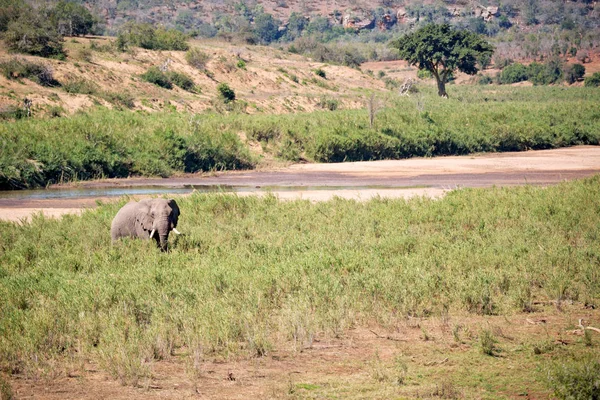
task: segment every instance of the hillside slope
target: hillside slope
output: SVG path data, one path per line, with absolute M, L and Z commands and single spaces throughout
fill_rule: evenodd
M 261 111 L 277 113 L 299 111 L 310 111 L 325 107 L 333 101 L 341 108 L 363 107 L 366 93 L 373 90 L 386 90 L 383 81 L 357 69 L 314 62 L 307 58 L 269 47 L 255 46 L 242 47 L 211 40 L 193 40 L 189 43 L 209 55 L 209 59 L 204 72 L 194 68 L 185 61 L 185 51 L 154 51 L 135 48 L 125 53 L 106 51 L 91 51 L 90 47 L 101 50 L 110 48 L 106 45 L 114 38 L 97 37 L 67 39 L 65 45 L 68 55 L 66 61 L 61 61 L 29 56 L 10 54 L 3 49 L 0 53 L 0 63 L 18 60 L 49 66 L 60 85 L 55 87 L 45 87 L 27 79 L 9 79 L 0 75 L 0 104 L 18 106 L 26 97 L 32 101 L 34 113 L 70 113 L 99 104 L 112 107 L 119 103 L 110 101 L 118 95 L 133 100 L 133 108 L 151 111 L 174 107 L 179 110 L 198 112 L 218 105 L 216 86 L 222 82 L 227 83 L 236 93 L 242 111 L 251 113 Z M 196 85 L 196 94 L 177 87 L 169 90 L 144 81 L 140 76 L 152 66 L 160 67 L 166 65 L 169 71 L 183 72 L 191 77 Z M 318 77 L 315 72 L 319 67 L 325 72 L 326 78 Z M 416 69 L 408 67 L 411 72 L 416 76 Z

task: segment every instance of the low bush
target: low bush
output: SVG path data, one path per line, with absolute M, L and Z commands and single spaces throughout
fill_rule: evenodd
M 175 85 L 187 91 L 191 92 L 195 92 L 195 84 L 191 77 L 186 74 L 174 71 L 166 72 L 166 75 L 171 82 Z
M 328 96 L 322 96 L 317 103 L 317 106 L 324 109 L 331 111 L 335 111 L 338 107 L 340 102 L 336 99 L 327 97 Z
M 315 75 L 316 75 L 324 79 L 326 79 L 326 72 L 320 68 L 314 70 Z
M 235 101 L 236 97 L 235 92 L 231 89 L 227 83 L 221 83 L 217 86 L 217 90 L 219 94 L 219 95 L 225 103 L 229 103 Z
M 186 60 L 189 65 L 201 71 L 205 70 L 207 64 L 210 59 L 210 56 L 199 49 L 194 47 L 186 52 Z
M 164 88 L 167 89 L 172 89 L 173 84 L 170 78 L 167 74 L 163 72 L 157 67 L 153 66 L 148 69 L 145 73 L 140 76 L 145 81 Z
M 0 63 L 0 70 L 6 78 L 12 80 L 26 78 L 31 80 L 43 86 L 56 86 L 60 85 L 58 81 L 54 79 L 52 68 L 50 66 L 21 59 L 14 58 L 8 61 Z
M 589 356 L 581 359 L 558 362 L 551 366 L 548 371 L 548 382 L 554 393 L 558 399 L 570 400 L 579 399 L 600 399 L 600 359 Z
M 189 46 L 187 42 L 187 36 L 178 30 L 159 27 L 157 28 L 151 24 L 147 23 L 140 23 L 130 22 L 123 25 L 120 30 L 117 39 L 117 48 L 123 51 L 130 46 L 136 46 L 151 50 L 188 50 Z
M 488 75 L 481 75 L 478 79 L 477 83 L 481 85 L 487 85 L 493 83 L 493 78 Z
M 593 75 L 586 78 L 585 77 L 585 81 L 584 85 L 587 87 L 600 87 L 600 72 L 597 72 L 593 74 Z
M 564 72 L 564 78 L 567 83 L 572 84 L 578 81 L 582 81 L 585 74 L 585 67 L 581 64 L 572 64 L 574 65 L 569 65 L 565 67 Z
M 131 109 L 135 106 L 134 97 L 130 93 L 126 92 L 115 92 L 103 91 L 97 95 L 110 103 L 111 103 L 118 108 L 122 107 Z
M 179 87 L 187 91 L 194 92 L 196 87 L 194 81 L 187 74 L 174 71 L 162 72 L 158 67 L 152 66 L 145 73 L 141 75 L 142 79 L 148 82 L 167 89 L 172 89 L 174 85 Z
M 500 74 L 499 81 L 502 84 L 510 84 L 519 82 L 527 80 L 529 75 L 527 66 L 519 63 L 514 63 L 507 66 L 502 70 Z
M 68 93 L 75 94 L 82 94 L 91 95 L 95 94 L 100 90 L 97 84 L 84 78 L 74 77 L 69 77 L 64 81 L 62 85 L 62 89 Z

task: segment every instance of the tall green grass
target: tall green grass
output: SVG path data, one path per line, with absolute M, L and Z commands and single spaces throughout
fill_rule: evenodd
M 262 142 L 265 151 L 285 160 L 296 161 L 303 159 L 318 162 L 332 162 L 404 158 L 411 157 L 552 148 L 580 144 L 598 144 L 600 140 L 600 92 L 592 88 L 537 87 L 527 88 L 454 86 L 451 99 L 440 99 L 428 86 L 410 98 L 390 96 L 386 101 L 387 108 L 378 114 L 371 128 L 367 110 L 343 110 L 281 115 L 207 114 L 194 115 L 167 113 L 149 114 L 100 110 L 66 119 L 21 121 L 0 124 L 0 189 L 38 186 L 65 180 L 136 175 L 154 175 L 167 176 L 176 172 L 193 172 L 202 170 L 251 168 L 257 162 L 251 157 L 249 147 L 238 138 L 242 135 Z
M 94 360 L 121 381 L 134 384 L 151 370 L 152 361 L 171 357 L 176 352 L 191 360 L 235 354 L 259 356 L 282 344 L 301 350 L 317 332 L 339 337 L 352 326 L 375 321 L 391 328 L 407 317 L 472 313 L 477 315 L 508 314 L 532 309 L 534 300 L 580 301 L 590 305 L 600 306 L 600 177 L 547 188 L 531 187 L 458 190 L 438 201 L 424 198 L 405 200 L 376 199 L 365 203 L 339 199 L 316 204 L 305 201 L 281 202 L 271 195 L 265 198 L 194 194 L 177 200 L 182 211 L 179 230 L 187 234 L 172 241 L 171 253 L 161 253 L 148 241 L 125 240 L 111 247 L 109 231 L 111 219 L 126 200 L 56 221 L 39 216 L 22 225 L 0 222 L 0 368 L 8 372 L 20 371 L 33 375 L 53 372 L 63 361 Z
M 215 169 L 236 169 L 251 168 L 254 162 L 248 150 L 241 142 L 235 133 L 201 130 L 190 115 L 172 113 L 152 114 L 104 110 L 99 110 L 89 114 L 81 114 L 68 118 L 45 120 L 27 120 L 22 123 L 9 123 L 0 125 L 0 189 L 40 186 L 63 181 L 80 180 L 108 177 L 126 177 L 130 175 L 167 176 L 177 172 L 192 172 Z

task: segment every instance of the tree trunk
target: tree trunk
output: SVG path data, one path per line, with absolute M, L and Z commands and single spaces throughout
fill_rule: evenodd
M 444 79 L 439 77 L 436 77 L 438 89 L 438 94 L 439 96 L 444 98 L 448 98 L 448 96 L 446 92 Z

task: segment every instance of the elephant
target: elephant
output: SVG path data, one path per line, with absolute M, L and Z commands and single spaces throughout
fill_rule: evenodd
M 122 237 L 135 237 L 145 239 L 154 239 L 163 252 L 168 250 L 167 242 L 170 230 L 179 235 L 180 233 L 176 228 L 180 212 L 178 205 L 173 199 L 168 199 L 156 198 L 142 200 L 138 202 L 133 201 L 128 203 L 121 208 L 113 219 L 111 226 L 111 237 L 113 242 Z

